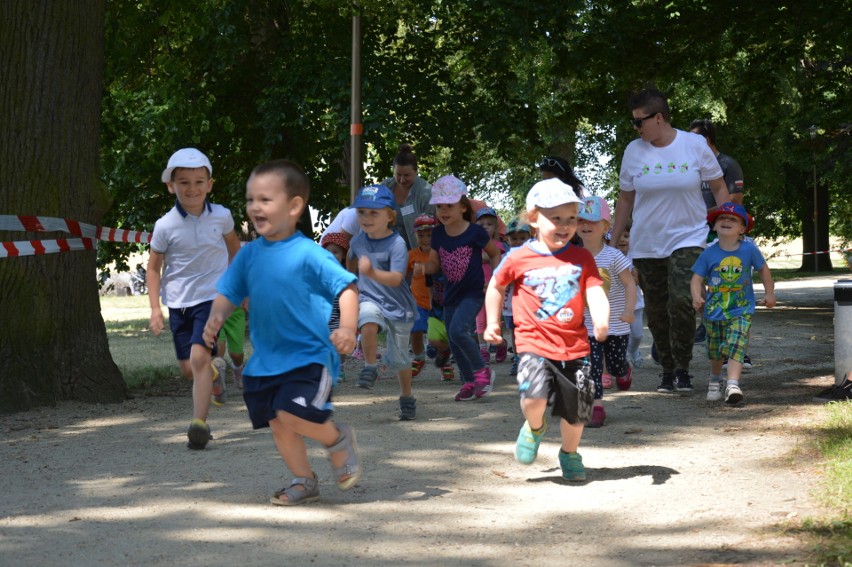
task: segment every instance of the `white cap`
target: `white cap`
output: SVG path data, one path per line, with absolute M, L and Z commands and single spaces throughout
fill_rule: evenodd
M 168 161 L 167 168 L 163 170 L 161 180 L 166 183 L 170 182 L 173 170 L 176 168 L 195 168 L 206 167 L 212 177 L 212 167 L 208 158 L 201 152 L 194 148 L 184 148 L 175 152 Z
M 552 208 L 563 204 L 578 203 L 582 202 L 576 195 L 571 186 L 556 178 L 550 178 L 536 183 L 530 190 L 526 198 L 526 210 L 530 211 L 536 208 Z

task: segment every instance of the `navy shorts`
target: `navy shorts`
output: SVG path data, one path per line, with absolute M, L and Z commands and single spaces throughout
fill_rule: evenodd
M 208 348 L 203 339 L 203 331 L 209 316 L 213 301 L 208 301 L 190 307 L 182 308 L 169 308 L 169 324 L 173 337 L 176 355 L 178 360 L 189 360 L 192 345 L 197 344 Z M 212 350 L 213 357 L 218 353 L 215 345 Z
M 417 332 L 426 333 L 428 330 L 429 310 L 423 308 L 419 306 L 417 308 L 418 317 L 414 322 L 413 326 L 411 330 L 412 333 Z
M 332 379 L 326 368 L 319 364 L 310 364 L 279 375 L 260 377 L 244 375 L 243 380 L 244 387 L 243 395 L 254 430 L 269 426 L 268 422 L 277 417 L 277 411 L 283 411 L 310 422 L 320 424 L 325 423 L 333 414 L 332 397 Z

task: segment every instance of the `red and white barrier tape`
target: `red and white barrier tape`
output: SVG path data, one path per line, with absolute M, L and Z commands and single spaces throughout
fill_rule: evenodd
M 96 248 L 96 240 L 89 238 L 74 239 L 37 240 L 6 242 L 0 243 L 0 258 L 28 256 L 82 250 L 91 250 Z
M 829 250 L 813 252 L 795 253 L 779 252 L 775 255 L 786 257 L 803 256 L 818 255 L 823 254 L 838 253 L 842 254 L 852 252 L 852 249 L 843 250 L 841 249 L 837 249 L 833 250 Z
M 73 220 L 50 217 L 7 215 L 0 215 L 0 230 L 36 232 L 65 232 L 82 238 L 74 239 L 38 240 L 7 242 L 0 242 L 0 257 L 26 256 L 96 248 L 96 240 L 130 243 L 150 243 L 151 233 L 106 227 L 77 222 Z

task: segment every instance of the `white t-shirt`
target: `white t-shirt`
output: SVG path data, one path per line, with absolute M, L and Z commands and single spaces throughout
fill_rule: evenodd
M 352 236 L 358 235 L 361 231 L 357 216 L 357 209 L 349 207 L 341 210 L 323 232 L 322 237 L 329 233 L 334 233 L 345 232 Z
M 701 190 L 701 182 L 721 178 L 723 174 L 716 158 L 703 136 L 675 129 L 675 139 L 666 147 L 657 147 L 639 138 L 630 143 L 624 153 L 619 178 L 621 191 L 635 191 L 631 237 L 631 255 L 635 258 L 667 258 L 677 249 L 688 247 L 705 247 L 708 230 L 705 205 Z

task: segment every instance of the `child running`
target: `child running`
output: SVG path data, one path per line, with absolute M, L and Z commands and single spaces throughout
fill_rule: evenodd
M 386 356 L 383 360 L 390 370 L 397 372 L 400 388 L 398 419 L 406 421 L 416 418 L 416 401 L 412 394 L 412 372 L 408 349 L 411 330 L 417 315 L 417 305 L 405 277 L 408 263 L 408 252 L 404 239 L 392 228 L 396 222 L 395 200 L 392 192 L 383 185 L 371 185 L 361 189 L 352 206 L 356 209 L 361 232 L 352 238 L 347 263 L 350 271 L 358 270 L 360 297 L 358 324 L 365 364 L 359 375 L 357 387 L 371 389 L 377 380 L 378 372 L 376 353 L 379 332 L 386 331 Z
M 513 315 L 512 308 L 513 284 L 509 284 L 506 291 L 502 309 L 502 313 L 505 326 L 509 333 L 509 341 L 513 350 L 512 361 L 510 371 L 510 375 L 514 376 L 517 375 L 518 369 L 519 358 L 515 344 Z M 520 247 L 531 238 L 530 227 L 519 218 L 514 218 L 507 226 L 507 231 L 506 238 L 508 246 L 512 248 Z
M 752 242 L 741 238 L 752 229 L 754 221 L 743 206 L 729 202 L 721 205 L 708 215 L 707 219 L 717 233 L 718 241 L 704 250 L 692 268 L 691 292 L 693 305 L 696 310 L 704 309 L 704 322 L 707 333 L 707 351 L 712 366 L 706 400 L 716 401 L 722 398 L 721 374 L 724 357 L 728 357 L 726 385 L 724 389 L 725 403 L 733 405 L 739 403 L 743 398 L 740 382 L 752 315 L 755 310 L 755 299 L 751 276 L 753 268 L 757 269 L 765 290 L 764 303 L 767 308 L 775 307 L 774 285 L 770 270 L 757 246 Z M 706 301 L 702 293 L 705 282 L 707 286 Z
M 436 215 L 442 224 L 433 230 L 431 255 L 428 263 L 414 265 L 414 274 L 421 270 L 430 275 L 442 271 L 446 279 L 444 299 L 444 320 L 450 345 L 463 382 L 461 389 L 455 397 L 455 401 L 467 401 L 484 397 L 491 389 L 491 371 L 482 358 L 478 344 L 471 332 L 474 327 L 476 316 L 483 306 L 485 282 L 481 258 L 483 250 L 489 255 L 492 269 L 496 267 L 500 259 L 500 252 L 485 230 L 473 222 L 473 211 L 467 196 L 467 188 L 462 181 L 450 174 L 437 180 L 432 186 L 432 196 L 429 204 L 436 204 Z
M 630 325 L 635 318 L 636 286 L 627 258 L 618 250 L 606 244 L 604 238 L 610 227 L 611 216 L 609 207 L 605 200 L 597 196 L 589 196 L 584 198 L 580 206 L 578 231 L 585 249 L 593 255 L 607 295 L 610 307 L 609 333 L 605 341 L 598 341 L 595 337 L 595 325 L 587 306 L 585 313 L 585 324 L 588 332 L 591 351 L 591 376 L 595 385 L 595 397 L 592 417 L 586 427 L 599 428 L 604 424 L 606 413 L 602 403 L 603 389 L 613 385 L 603 383 L 604 359 L 608 371 L 614 376 L 618 390 L 628 390 L 632 382 L 632 370 L 627 360 L 627 350 L 630 333 Z
M 245 246 L 217 285 L 219 290 L 204 329 L 204 341 L 212 346 L 226 318 L 247 297 L 250 301 L 250 336 L 254 351 L 245 368 L 243 397 L 254 429 L 270 427 L 277 450 L 294 477 L 289 486 L 274 493 L 270 501 L 276 505 L 290 506 L 319 500 L 319 481 L 310 464 L 304 438 L 312 439 L 326 446 L 339 490 L 349 490 L 362 475 L 354 430 L 345 424 L 335 425 L 332 419 L 331 391 L 339 368 L 339 353 L 351 352 L 355 345 L 358 299 L 355 276 L 345 270 L 337 260 L 296 229 L 297 222 L 309 199 L 309 182 L 300 166 L 287 160 L 275 160 L 256 167 L 249 177 L 246 194 L 247 213 L 259 237 Z M 328 324 L 335 296 L 340 298 L 340 326 L 329 335 Z
M 570 243 L 576 231 L 579 200 L 568 184 L 554 178 L 536 183 L 527 195 L 526 204 L 530 225 L 536 229 L 537 238 L 510 252 L 495 272 L 487 290 L 486 303 L 488 318 L 486 337 L 493 345 L 500 341 L 500 309 L 507 287 L 514 283 L 513 310 L 520 361 L 517 379 L 521 400 L 521 409 L 526 420 L 520 431 L 515 448 L 515 459 L 522 464 L 530 464 L 535 461 L 546 426 L 545 412 L 549 402 L 553 405 L 552 414 L 559 417 L 562 441 L 559 459 L 563 479 L 570 481 L 586 480 L 585 468 L 578 450 L 584 427 L 592 415 L 593 385 L 588 376 L 588 356 L 590 349 L 582 315 L 585 302 L 591 311 L 596 341 L 603 342 L 608 334 L 609 307 L 593 257 L 588 251 Z
M 348 232 L 326 232 L 321 238 L 320 245 L 327 250 L 345 267 L 346 263 L 346 257 L 348 253 L 351 236 Z M 339 299 L 335 298 L 332 307 L 332 311 L 328 326 L 330 332 L 334 332 L 340 326 L 340 310 Z M 339 379 L 341 382 L 345 381 L 345 371 L 344 367 L 345 355 L 341 353 L 341 359 Z
M 411 349 L 413 356 L 411 366 L 412 378 L 417 377 L 425 364 L 424 336 L 428 330 L 429 312 L 431 308 L 431 294 L 426 275 L 422 274 L 415 276 L 413 272 L 414 263 L 425 263 L 429 258 L 431 251 L 431 242 L 432 230 L 438 223 L 434 216 L 429 214 L 421 214 L 414 220 L 414 231 L 417 246 L 408 252 L 407 278 L 411 281 L 410 287 L 416 301 L 418 315 L 411 332 Z
M 628 227 L 622 235 L 617 244 L 617 248 L 626 256 L 631 265 L 631 272 L 636 283 L 637 297 L 634 313 L 634 320 L 630 325 L 630 337 L 628 341 L 627 354 L 628 362 L 635 368 L 642 368 L 643 364 L 642 354 L 639 349 L 643 338 L 644 330 L 644 296 L 639 281 L 638 271 L 633 267 L 631 257 L 629 252 L 630 238 L 630 227 L 628 222 Z
M 502 254 L 506 252 L 506 245 L 500 241 L 500 236 L 498 232 L 498 227 L 500 220 L 495 210 L 490 207 L 485 207 L 476 211 L 476 224 L 483 227 L 491 240 Z M 478 336 L 481 356 L 486 364 L 490 364 L 490 355 L 489 346 L 483 336 L 486 324 L 486 316 L 484 306 L 476 316 L 476 331 Z M 482 265 L 486 286 L 491 278 L 493 272 L 488 254 L 483 251 L 482 256 Z M 505 341 L 496 346 L 495 362 L 500 363 L 504 361 L 507 355 L 507 345 Z M 494 376 L 492 372 L 492 380 Z
M 173 154 L 161 176 L 170 193 L 176 196 L 175 206 L 156 222 L 151 241 L 147 273 L 151 312 L 149 326 L 155 337 L 161 333 L 165 326 L 160 300 L 169 308 L 169 323 L 182 376 L 192 379 L 193 418 L 188 431 L 188 448 L 196 450 L 204 449 L 211 437 L 207 420 L 210 402 L 221 406 L 225 401 L 225 383 L 226 361 L 219 356 L 213 357 L 217 352 L 215 344 L 211 350 L 201 335 L 216 293 L 216 283 L 240 248 L 240 242 L 234 230 L 234 221 L 229 209 L 209 202 L 208 197 L 213 188 L 212 167 L 208 158 L 196 148 L 183 148 Z

